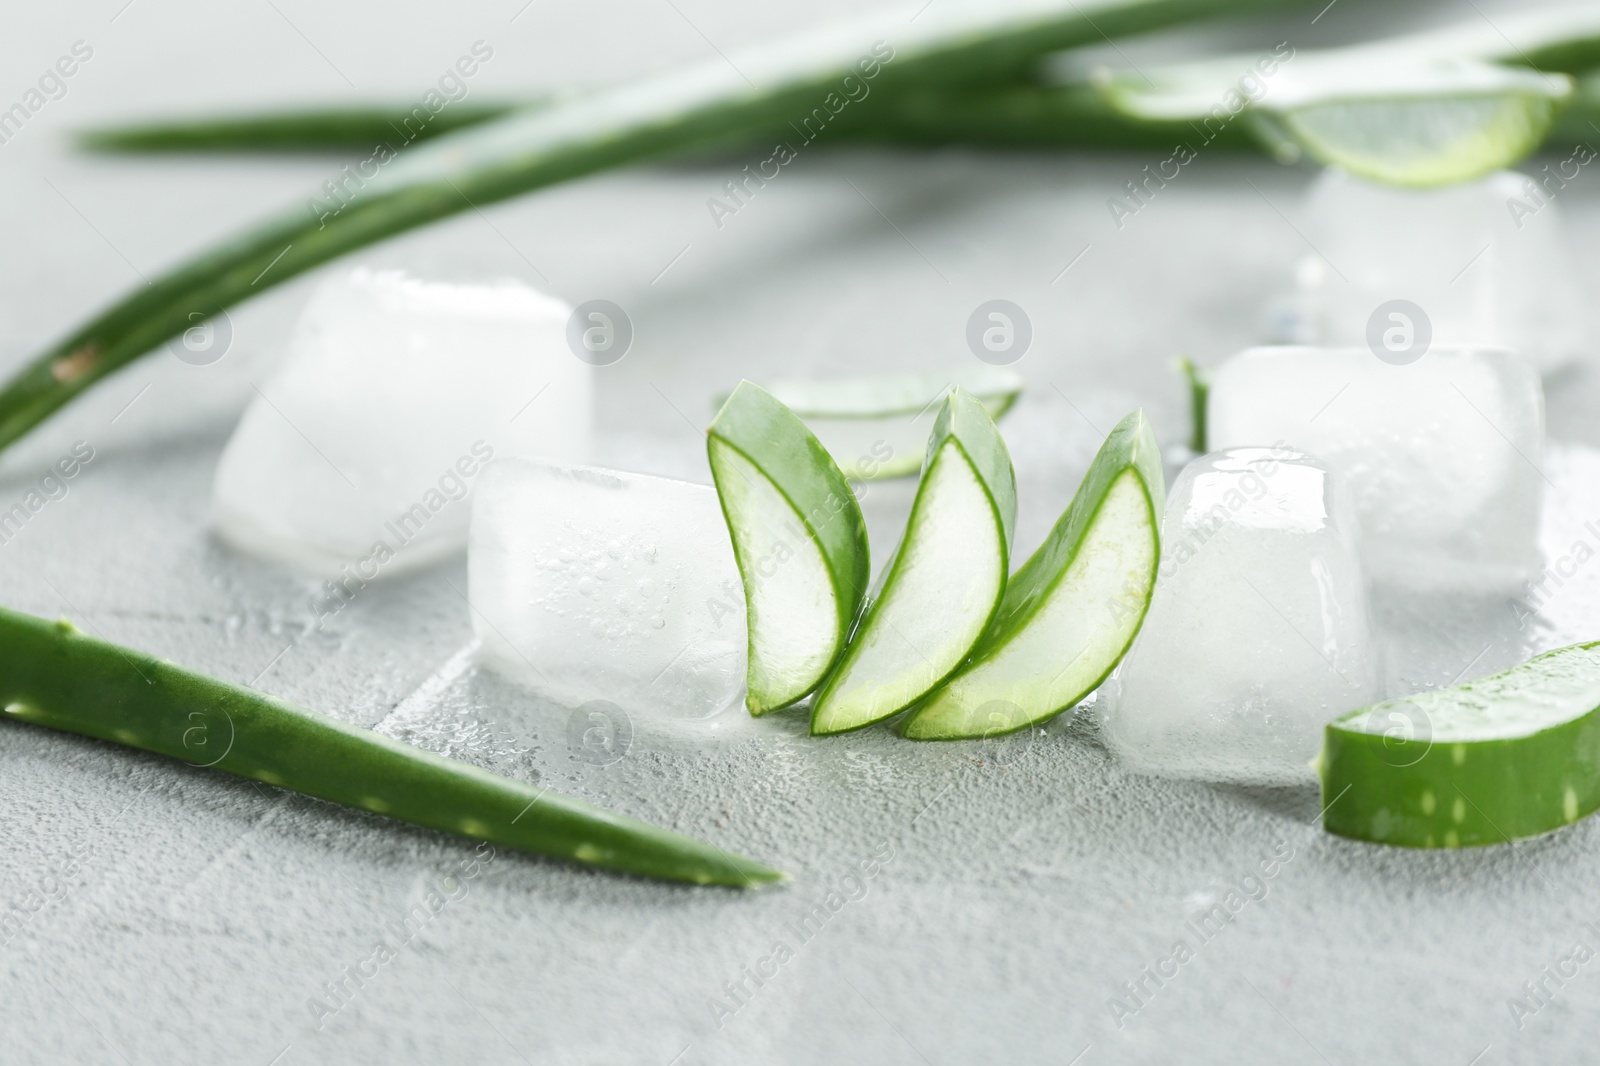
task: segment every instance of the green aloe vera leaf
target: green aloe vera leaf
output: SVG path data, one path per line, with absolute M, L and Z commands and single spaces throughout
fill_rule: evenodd
M 531 99 L 512 102 L 455 102 L 423 119 L 416 116 L 416 107 L 319 108 L 226 115 L 207 115 L 191 118 L 91 128 L 76 135 L 80 146 L 94 151 L 133 153 L 224 152 L 295 152 L 368 151 L 381 144 L 396 149 L 505 116 L 518 110 L 548 105 L 546 101 Z
M 672 881 L 747 887 L 783 879 L 782 873 L 714 846 L 429 752 L 294 706 L 256 691 L 195 673 L 149 655 L 88 637 L 66 622 L 52 622 L 0 608 L 0 718 L 74 733 L 151 752 L 417 825 L 522 851 L 569 860 L 609 870 Z
M 950 87 L 927 83 L 875 92 L 869 104 L 840 113 L 835 132 L 850 139 L 908 144 L 964 143 L 1003 146 L 1045 146 L 1161 149 L 1196 138 L 1191 121 L 1132 117 L 1109 106 L 1098 90 L 1085 83 L 1047 84 L 1030 69 L 1003 84 Z M 416 109 L 401 105 L 360 108 L 318 108 L 243 115 L 217 115 L 101 127 L 80 135 L 85 146 L 111 151 L 289 150 L 368 149 L 379 143 L 395 143 L 395 130 L 416 133 L 401 140 L 422 139 L 501 116 L 516 109 L 550 105 L 551 99 L 452 105 L 424 125 L 412 121 Z M 1450 26 L 1352 46 L 1380 56 L 1390 54 L 1402 62 L 1473 59 L 1581 76 L 1600 68 L 1600 17 L 1588 10 L 1567 10 L 1498 14 L 1493 23 L 1476 16 Z M 1550 138 L 1587 139 L 1594 134 L 1588 123 L 1600 116 L 1600 94 L 1583 93 L 1559 115 Z M 1202 103 L 1209 109 L 1262 55 L 1242 54 L 1211 64 L 1211 87 Z M 1203 139 L 1208 147 L 1239 148 L 1253 145 L 1243 125 L 1230 125 Z M 1140 67 L 1156 82 L 1169 79 L 1169 67 Z M 763 141 L 770 133 L 750 135 Z
M 1195 139 L 1195 130 L 1188 122 L 1135 119 L 1116 110 L 1090 85 L 1055 85 L 1028 81 L 1012 85 L 947 88 L 929 84 L 874 94 L 858 109 L 844 111 L 829 128 L 825 145 L 872 143 L 919 145 L 972 144 L 977 146 L 1170 150 L 1178 141 Z M 80 144 L 95 151 L 123 153 L 371 151 L 377 144 L 396 145 L 395 125 L 406 113 L 397 107 L 346 111 L 303 110 L 240 116 L 219 115 L 93 129 L 80 134 Z M 438 117 L 451 116 L 450 123 L 424 128 L 411 139 L 419 141 L 546 104 L 531 101 L 521 105 L 482 105 L 471 111 L 446 110 Z M 785 124 L 728 142 L 725 152 L 772 150 L 772 140 L 793 137 L 794 131 Z M 1207 143 L 1207 147 L 1258 150 L 1258 141 L 1237 125 Z
M 862 106 L 839 114 L 824 144 L 884 143 L 908 145 L 964 144 L 1077 148 L 1170 148 L 1178 140 L 1195 138 L 1189 123 L 1134 119 L 1112 108 L 1095 88 L 1081 84 L 1057 85 L 1028 81 L 1012 85 L 948 88 L 930 84 L 874 93 Z M 405 138 L 405 110 L 400 106 L 352 110 L 311 109 L 236 116 L 216 115 L 96 128 L 79 134 L 79 144 L 94 151 L 122 153 L 371 151 L 374 147 L 420 141 L 549 103 L 531 100 L 518 104 L 483 105 L 440 112 L 434 123 Z M 727 151 L 772 149 L 771 140 L 794 137 L 786 123 L 729 143 Z M 1256 150 L 1257 142 L 1237 127 L 1212 143 L 1220 147 Z
M 527 192 L 623 165 L 732 140 L 788 123 L 804 140 L 821 135 L 835 114 L 893 85 L 991 83 L 1019 78 L 1048 52 L 1258 5 L 1264 0 L 1007 0 L 1003 3 L 960 3 L 898 6 L 763 46 L 446 134 L 387 159 L 380 154 L 361 174 L 349 171 L 297 207 L 168 271 L 72 331 L 0 387 L 0 447 L 9 444 L 101 378 L 195 324 L 195 316 L 211 315 L 341 255 L 413 228 Z
M 1389 50 L 1399 55 L 1431 59 L 1476 59 L 1532 68 L 1539 71 L 1575 74 L 1600 67 L 1600 11 L 1571 5 L 1563 9 L 1530 10 L 1500 13 L 1491 21 L 1475 11 L 1453 24 L 1371 42 L 1360 47 Z

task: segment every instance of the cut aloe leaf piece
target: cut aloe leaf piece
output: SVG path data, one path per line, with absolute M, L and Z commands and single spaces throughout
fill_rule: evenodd
M 1600 805 L 1600 641 L 1547 652 L 1504 672 L 1463 685 L 1385 702 L 1347 714 L 1328 724 L 1317 768 L 1322 780 L 1325 829 L 1338 835 L 1379 843 L 1424 848 L 1486 845 L 1542 834 L 1578 821 Z
M 1239 116 L 1278 159 L 1292 163 L 1303 154 L 1369 179 L 1399 186 L 1425 187 L 1466 181 L 1510 166 L 1537 148 L 1572 89 L 1571 78 L 1472 59 L 1406 55 L 1396 48 L 1375 45 L 1298 54 L 1259 76 L 1245 57 L 1174 66 L 1145 73 L 1101 76 L 1100 87 L 1111 106 L 1125 114 L 1147 120 L 1187 120 L 1196 124 L 1196 132 L 1207 138 Z
M 762 387 L 806 423 L 848 477 L 866 480 L 913 475 L 921 469 L 930 417 L 951 387 L 960 387 L 977 398 L 995 422 L 1010 410 L 1025 385 L 1021 376 L 1008 368 L 978 363 L 933 370 L 863 378 L 803 379 L 772 380 Z
M 821 735 L 854 730 L 889 717 L 912 705 L 956 669 L 991 624 L 1005 587 L 1016 509 L 1014 476 L 1007 448 L 982 404 L 964 389 L 951 389 L 936 419 L 906 530 L 844 655 L 814 701 L 810 732 Z
M 1267 112 L 1267 122 L 1317 160 L 1367 178 L 1401 186 L 1426 187 L 1465 181 L 1511 166 L 1538 147 L 1572 84 L 1567 77 L 1465 61 L 1406 68 L 1386 64 L 1366 73 L 1350 72 L 1351 83 L 1332 84 L 1331 69 L 1301 83 L 1292 79 Z
M 967 663 L 908 718 L 901 732 L 910 739 L 943 740 L 995 736 L 1042 722 L 1076 704 L 1103 682 L 1121 659 L 1141 626 L 1155 583 L 1165 488 L 1157 441 L 1142 411 L 1135 411 L 1118 424 L 1101 447 L 1072 501 L 1044 543 L 1009 581 L 994 624 Z
M 769 393 L 746 380 L 730 395 L 708 431 L 708 455 L 745 591 L 749 638 L 747 707 L 754 716 L 796 702 L 815 690 L 840 654 L 867 594 L 871 568 L 866 528 L 857 500 L 836 464 L 805 424 Z

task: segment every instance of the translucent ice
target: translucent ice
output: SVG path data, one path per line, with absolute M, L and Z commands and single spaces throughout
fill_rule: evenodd
M 469 517 L 467 498 L 483 464 L 495 454 L 528 454 L 563 459 L 582 458 L 587 449 L 591 368 L 568 350 L 565 335 L 568 307 L 515 281 L 472 285 L 422 281 L 396 271 L 357 270 L 332 279 L 319 290 L 292 334 L 289 351 L 278 372 L 261 386 L 221 457 L 214 484 L 213 513 L 217 531 L 236 546 L 312 571 L 364 580 L 432 562 L 465 546 Z
M 1545 371 L 1587 354 L 1584 303 L 1576 281 L 1578 275 L 1557 200 L 1562 185 L 1579 171 L 1571 159 L 1545 167 L 1537 179 L 1504 171 L 1470 183 L 1427 189 L 1405 189 L 1376 184 L 1330 169 L 1312 187 L 1305 210 L 1305 234 L 1313 249 L 1298 264 L 1294 319 L 1278 327 L 1285 340 L 1336 346 L 1364 344 L 1373 315 L 1387 323 L 1380 307 L 1394 300 L 1410 301 L 1427 316 L 1434 345 L 1499 346 L 1517 351 Z
M 482 475 L 473 509 L 469 563 L 470 600 L 486 663 L 556 700 L 574 707 L 602 699 L 630 714 L 681 719 L 707 719 L 743 701 L 747 642 L 743 592 L 728 533 L 714 488 L 676 480 L 525 459 L 495 461 Z
M 1261 348 L 1245 351 L 1222 365 L 1214 375 L 1208 403 L 1209 446 L 1215 449 L 1283 442 L 1319 457 L 1345 476 L 1357 501 L 1369 577 L 1379 584 L 1418 588 L 1515 589 L 1537 565 L 1537 534 L 1542 484 L 1543 399 L 1539 378 L 1527 361 L 1502 350 L 1432 348 L 1414 362 L 1398 366 L 1379 359 L 1368 349 Z
M 1234 449 L 1205 456 L 1186 466 L 1170 493 L 1163 523 L 1162 559 L 1154 595 L 1142 629 L 1102 700 L 1102 733 L 1109 747 L 1134 770 L 1158 775 L 1262 784 L 1308 781 L 1326 721 L 1380 696 L 1353 503 L 1338 476 L 1304 453 L 1281 447 Z

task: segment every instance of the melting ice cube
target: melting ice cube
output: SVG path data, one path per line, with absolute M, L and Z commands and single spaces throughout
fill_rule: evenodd
M 522 459 L 495 461 L 483 475 L 473 507 L 469 564 L 471 609 L 487 663 L 557 701 L 576 707 L 597 699 L 652 718 L 704 719 L 741 703 L 745 686 L 747 643 L 744 596 L 727 529 L 714 488 L 671 479 Z
M 465 546 L 470 509 L 466 499 L 488 458 L 519 453 L 575 460 L 587 454 L 591 368 L 566 347 L 567 305 L 517 282 L 458 284 L 417 280 L 400 272 L 359 269 L 326 282 L 298 322 L 285 362 L 260 388 L 220 459 L 212 494 L 216 530 L 235 546 L 321 574 L 352 573 L 362 581 L 435 561 Z
M 1503 347 L 1518 351 L 1543 372 L 1587 354 L 1587 331 L 1574 257 L 1557 200 L 1568 179 L 1559 170 L 1568 166 L 1575 177 L 1578 168 L 1570 159 L 1533 177 L 1502 171 L 1474 182 L 1429 189 L 1406 189 L 1377 184 L 1329 168 L 1311 188 L 1305 210 L 1306 237 L 1315 250 L 1304 257 L 1297 270 L 1296 321 L 1280 326 L 1281 339 L 1335 346 L 1364 344 L 1375 315 L 1381 332 L 1389 320 L 1380 309 L 1399 299 L 1421 308 L 1435 345 Z
M 1404 366 L 1387 363 L 1367 349 L 1262 348 L 1247 350 L 1223 364 L 1213 377 L 1208 406 L 1209 446 L 1214 449 L 1283 443 L 1316 456 L 1340 472 L 1349 483 L 1359 511 L 1368 574 L 1379 584 L 1421 588 L 1514 589 L 1538 565 L 1537 534 L 1542 484 L 1543 399 L 1539 378 L 1527 361 L 1505 351 L 1433 348 Z
M 1323 463 L 1286 447 L 1234 449 L 1205 456 L 1188 465 L 1173 485 L 1162 526 L 1162 560 L 1152 601 L 1141 631 L 1102 701 L 1102 733 L 1109 747 L 1134 770 L 1158 775 L 1278 785 L 1310 780 L 1309 760 L 1320 750 L 1323 725 L 1334 716 L 1376 700 L 1379 685 L 1359 551 L 1358 524 L 1346 486 Z

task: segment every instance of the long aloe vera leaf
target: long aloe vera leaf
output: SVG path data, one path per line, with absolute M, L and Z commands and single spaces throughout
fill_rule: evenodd
M 828 131 L 829 145 L 868 143 L 914 146 L 970 145 L 984 147 L 1171 151 L 1179 143 L 1209 151 L 1262 151 L 1264 146 L 1246 122 L 1202 128 L 1188 121 L 1138 118 L 1116 111 L 1092 85 L 1023 83 L 952 90 L 928 85 L 875 95 L 857 112 L 846 111 Z M 404 113 L 396 109 L 375 108 L 369 111 L 292 111 L 234 119 L 223 116 L 92 130 L 82 136 L 83 145 L 98 150 L 130 153 L 371 151 L 378 144 L 393 144 L 393 125 Z M 1580 77 L 1571 100 L 1558 112 L 1543 141 L 1543 151 L 1569 151 L 1576 141 L 1594 141 L 1600 121 L 1600 76 Z M 449 130 L 424 129 L 414 140 L 422 140 L 501 117 L 519 108 L 506 105 L 482 105 L 479 113 L 461 116 Z M 750 146 L 771 149 L 770 136 L 783 137 L 786 127 L 748 134 Z
M 784 878 L 779 872 L 711 845 L 417 748 L 267 696 L 83 634 L 66 622 L 53 622 L 0 608 L 0 718 L 71 732 L 144 750 L 414 824 L 522 851 L 570 860 L 609 870 L 672 881 L 747 887 Z
M 974 144 L 1000 147 L 1123 148 L 1170 149 L 1177 140 L 1194 139 L 1196 131 L 1187 123 L 1137 119 L 1114 110 L 1091 85 L 1052 85 L 1028 81 L 1010 85 L 949 88 L 931 85 L 874 93 L 857 108 L 846 109 L 828 129 L 827 143 L 870 142 L 915 145 Z M 236 116 L 216 115 L 90 129 L 78 135 L 81 146 L 98 151 L 135 154 L 182 153 L 371 151 L 379 144 L 394 146 L 407 112 L 398 106 L 364 109 L 311 109 Z M 442 111 L 437 118 L 451 120 L 419 129 L 411 140 L 419 141 L 544 105 L 531 101 L 480 106 L 473 112 Z M 1209 145 L 1256 150 L 1258 143 L 1240 124 L 1227 128 Z M 750 146 L 771 150 L 771 138 L 794 139 L 795 131 L 784 125 L 747 134 Z
M 439 137 L 389 160 L 369 160 L 371 173 L 347 173 L 308 202 L 183 264 L 110 307 L 56 343 L 0 389 L 0 447 L 6 446 L 101 378 L 194 324 L 194 315 L 211 315 L 336 257 L 405 230 L 533 190 L 617 166 L 787 123 L 803 138 L 821 134 L 834 115 L 883 88 L 937 82 L 950 85 L 1016 80 L 1047 52 L 1254 5 L 1271 0 L 1008 0 L 1004 3 L 943 3 L 890 9 L 840 27 L 803 35 L 546 108 L 506 117 Z
M 1167 146 L 1194 133 L 1187 123 L 1140 119 L 1117 112 L 1089 84 L 1044 84 L 1028 69 L 1007 85 L 947 87 L 932 83 L 873 95 L 871 104 L 841 113 L 838 133 L 848 129 L 854 137 L 902 143 L 969 143 L 997 145 L 1130 148 Z M 139 152 L 189 151 L 369 149 L 380 143 L 394 144 L 396 131 L 410 132 L 414 108 L 377 106 L 366 108 L 328 108 L 234 116 L 214 116 L 92 129 L 80 135 L 83 145 L 101 150 Z M 1600 69 L 1600 14 L 1565 9 L 1498 16 L 1493 24 L 1475 17 L 1457 24 L 1360 45 L 1410 60 L 1472 58 L 1582 77 Z M 514 110 L 549 105 L 549 100 L 527 100 L 448 106 L 404 141 L 424 139 L 503 116 Z M 1593 91 L 1584 93 L 1564 110 L 1549 138 L 1554 142 L 1594 133 L 1588 122 L 1600 119 L 1600 100 Z M 1235 148 L 1257 146 L 1241 125 L 1223 130 L 1213 146 Z M 1242 54 L 1226 65 L 1243 73 L 1256 57 Z
M 139 153 L 182 152 L 309 152 L 339 150 L 370 150 L 381 143 L 395 149 L 502 117 L 516 110 L 544 105 L 543 101 L 532 99 L 513 102 L 454 103 L 417 121 L 414 106 L 314 108 L 232 115 L 205 115 L 192 118 L 93 128 L 77 135 L 80 146 L 99 151 Z

